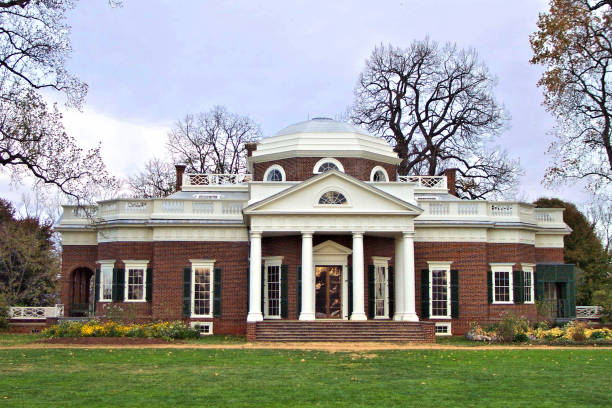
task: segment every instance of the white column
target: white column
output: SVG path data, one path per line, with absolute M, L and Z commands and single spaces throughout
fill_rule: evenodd
M 351 320 L 368 320 L 364 312 L 364 262 L 363 239 L 363 233 L 359 232 L 353 232 L 352 258 L 353 264 L 353 308 L 351 317 Z
M 402 257 L 404 273 L 403 278 L 403 284 L 405 297 L 404 300 L 404 313 L 401 320 L 410 321 L 418 321 L 418 317 L 415 310 L 415 271 L 414 248 L 414 233 L 410 232 L 405 232 L 402 239 L 403 253 L 403 257 Z
M 312 250 L 312 232 L 302 232 L 302 286 L 301 293 L 302 299 L 301 312 L 298 320 L 315 320 L 315 281 Z
M 250 261 L 249 278 L 250 282 L 249 287 L 249 311 L 247 317 L 247 322 L 253 322 L 262 321 L 263 317 L 261 307 L 261 281 L 262 277 L 261 268 L 261 232 L 250 232 Z
M 393 318 L 395 320 L 403 320 L 403 316 L 405 312 L 404 291 L 403 276 L 404 278 L 403 253 L 403 238 L 400 236 L 395 239 L 395 251 L 394 256 L 395 266 L 394 270 L 395 276 L 395 310 Z

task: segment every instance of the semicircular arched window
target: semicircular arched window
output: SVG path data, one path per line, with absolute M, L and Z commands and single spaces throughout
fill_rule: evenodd
M 339 171 L 339 169 L 337 165 L 331 162 L 325 162 L 319 166 L 318 171 L 319 173 L 323 173 L 328 171 L 333 170 Z
M 326 205 L 347 205 L 348 202 L 345 196 L 341 193 L 337 191 L 327 191 L 321 196 L 319 200 L 319 204 Z
M 380 170 L 377 170 L 374 174 L 373 178 L 375 182 L 386 182 L 387 180 L 387 178 L 384 172 Z
M 277 169 L 274 169 L 270 171 L 267 176 L 266 181 L 283 181 L 283 177 L 281 172 Z

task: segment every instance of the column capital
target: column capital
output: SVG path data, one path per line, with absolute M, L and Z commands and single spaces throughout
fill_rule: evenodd
M 354 237 L 363 237 L 363 236 L 365 232 L 366 231 L 352 231 L 353 238 Z
M 250 237 L 253 238 L 261 238 L 262 234 L 262 232 L 260 231 L 250 231 L 249 234 Z
M 405 238 L 414 238 L 415 234 L 415 232 L 404 232 L 406 231 L 402 232 L 402 237 Z
M 304 236 L 308 237 L 312 237 L 314 233 L 315 232 L 311 230 L 307 230 L 305 231 L 301 231 L 301 234 L 304 238 Z

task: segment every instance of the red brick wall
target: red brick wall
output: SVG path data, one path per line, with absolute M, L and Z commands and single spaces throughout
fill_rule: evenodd
M 315 165 L 322 157 L 300 157 L 256 163 L 254 165 L 254 170 L 253 179 L 256 181 L 262 181 L 267 168 L 275 164 L 282 166 L 285 172 L 287 181 L 303 181 L 313 177 L 313 170 Z M 396 180 L 396 169 L 395 165 L 359 158 L 340 158 L 336 157 L 336 159 L 342 163 L 345 173 L 364 181 L 370 181 L 371 170 L 376 166 L 381 166 L 386 170 L 391 182 Z
M 564 263 L 564 248 L 535 248 L 535 257 L 537 263 Z
M 95 262 L 97 259 L 97 246 L 93 245 L 64 245 L 62 248 L 62 262 L 60 292 L 61 301 L 64 305 L 65 309 L 65 315 L 69 316 L 72 299 L 72 272 L 76 269 L 82 267 L 90 269 L 94 274 L 96 267 Z

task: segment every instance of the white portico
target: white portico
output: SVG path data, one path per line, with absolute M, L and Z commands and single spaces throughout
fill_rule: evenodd
M 314 320 L 317 314 L 315 310 L 315 288 L 321 285 L 318 267 L 322 265 L 337 265 L 339 278 L 338 290 L 343 293 L 338 298 L 342 303 L 342 317 L 354 320 L 366 320 L 365 305 L 365 266 L 371 261 L 364 258 L 364 238 L 369 235 L 395 239 L 395 284 L 394 288 L 395 308 L 393 316 L 388 316 L 395 320 L 418 321 L 415 308 L 414 249 L 414 218 L 423 212 L 420 208 L 341 172 L 332 170 L 252 203 L 244 210 L 250 229 L 250 270 L 248 322 L 263 321 L 262 304 L 262 238 L 268 236 L 301 235 L 301 294 L 299 320 Z M 313 238 L 318 234 L 329 236 L 351 236 L 352 248 L 347 248 L 330 240 L 313 248 Z M 352 276 L 349 294 L 348 273 L 349 269 Z M 349 255 L 352 259 L 348 265 Z

